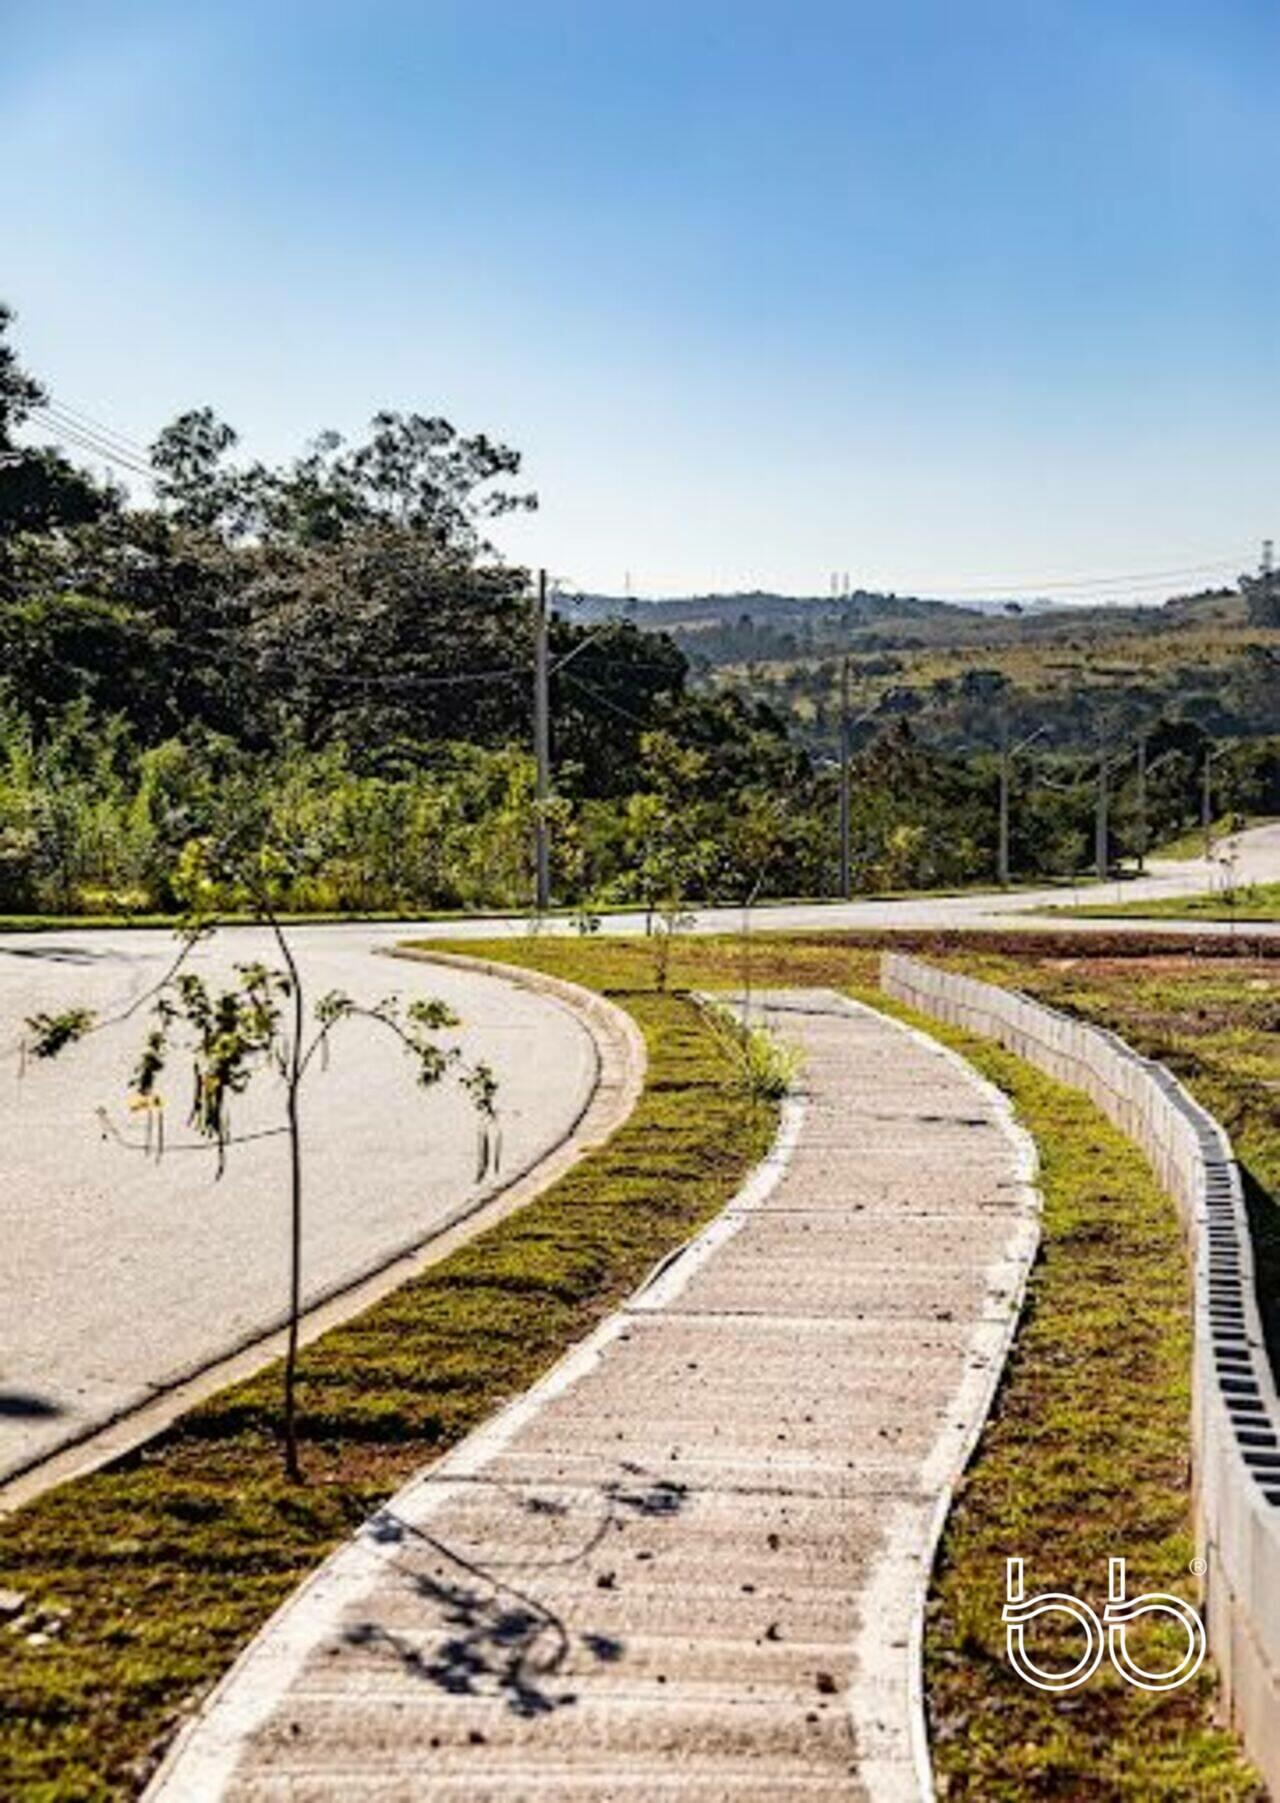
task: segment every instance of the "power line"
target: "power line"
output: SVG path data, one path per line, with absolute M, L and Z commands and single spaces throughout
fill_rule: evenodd
M 1185 576 L 1219 571 L 1227 568 L 1238 569 L 1239 558 L 1232 552 L 1212 561 L 1167 569 L 1108 576 L 1093 576 L 1060 577 L 1017 583 L 968 584 L 948 588 L 948 595 L 967 594 L 977 597 L 1003 595 L 1033 595 L 1043 592 L 1108 588 L 1163 581 Z
M 128 464 L 134 464 L 150 470 L 149 455 L 143 450 L 132 446 L 106 432 L 84 425 L 56 403 L 49 402 L 32 409 L 35 416 L 64 434 Z
M 42 405 L 44 410 L 64 420 L 68 425 L 91 436 L 112 444 L 126 455 L 149 463 L 150 453 L 148 448 L 124 433 L 105 425 L 74 407 L 53 397 L 47 397 Z
M 416 689 L 456 686 L 487 682 L 527 680 L 528 670 L 520 667 L 434 676 L 422 676 L 411 674 L 394 674 L 328 673 L 304 666 L 302 673 L 306 679 L 332 685 L 370 687 L 390 687 Z M 289 660 L 291 669 L 297 669 L 296 654 L 290 652 Z
M 149 481 L 154 480 L 154 473 L 149 466 L 115 449 L 106 443 L 65 423 L 42 407 L 32 412 L 62 442 Z
M 260 647 L 256 652 L 234 638 L 231 629 L 214 629 L 209 634 L 176 636 L 171 628 L 164 655 L 203 663 L 214 658 L 223 664 L 236 664 L 249 675 L 268 678 L 283 664 L 290 675 L 328 686 L 371 689 L 431 689 L 489 682 L 525 681 L 528 677 L 528 666 L 512 666 L 436 674 L 405 672 L 348 672 L 327 671 L 300 649 L 273 645 Z
M 79 433 L 51 416 L 37 415 L 42 426 L 63 445 L 71 447 L 135 474 L 151 474 L 143 466 L 102 443 Z
M 565 679 L 588 695 L 600 705 L 614 712 L 624 719 L 646 731 L 651 730 L 652 722 L 646 721 L 599 691 L 572 672 L 564 672 Z

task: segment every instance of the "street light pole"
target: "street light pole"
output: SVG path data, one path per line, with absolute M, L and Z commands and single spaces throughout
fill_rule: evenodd
M 1213 761 L 1224 747 L 1207 744 L 1202 769 L 1201 822 L 1203 839 L 1203 852 L 1206 863 L 1212 859 L 1212 769 Z
M 850 660 L 847 655 L 842 660 L 841 681 L 840 752 L 839 821 L 840 893 L 843 900 L 850 900 L 852 895 L 851 840 L 851 738 L 850 693 L 851 675 Z
M 1002 710 L 1000 725 L 999 779 L 999 805 L 997 875 L 1000 887 L 1008 887 L 1010 879 L 1009 841 L 1009 824 L 1011 760 L 1007 713 Z
M 1010 884 L 1011 792 L 1013 760 L 1042 736 L 1047 729 L 1041 726 L 1010 747 L 1007 711 L 1002 708 L 1000 720 L 998 851 L 997 860 L 997 871 L 999 886 L 1006 887 Z
M 1105 882 L 1109 872 L 1109 763 L 1105 733 L 1099 732 L 1099 769 L 1095 824 L 1095 868 L 1099 882 Z
M 550 907 L 550 875 L 548 806 L 550 795 L 550 731 L 547 596 L 547 573 L 540 568 L 533 600 L 534 650 L 534 747 L 536 766 L 535 809 L 535 908 L 540 915 Z

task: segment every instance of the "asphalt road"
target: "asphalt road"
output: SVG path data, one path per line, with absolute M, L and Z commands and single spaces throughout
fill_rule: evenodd
M 968 893 L 959 895 L 842 902 L 803 902 L 759 907 L 752 920 L 756 930 L 795 931 L 974 928 L 1034 932 L 1074 930 L 1082 933 L 1119 931 L 1230 934 L 1231 924 L 1188 920 L 1078 919 L 1042 911 L 1084 904 L 1140 901 L 1203 893 L 1222 884 L 1223 867 L 1200 860 L 1151 863 L 1147 877 L 1102 885 Z M 1236 883 L 1280 882 L 1280 826 L 1279 822 L 1242 832 L 1234 841 Z M 431 935 L 470 939 L 524 934 L 530 930 L 527 916 L 508 916 L 434 924 L 420 930 Z M 689 930 L 699 932 L 736 931 L 741 924 L 741 909 L 715 908 L 698 911 Z M 602 929 L 610 932 L 631 933 L 644 931 L 644 916 L 637 912 L 607 916 Z M 541 931 L 567 933 L 577 931 L 571 919 L 554 917 L 545 922 Z M 1264 936 L 1280 936 L 1280 922 L 1239 928 Z M 386 931 L 400 939 L 418 929 L 399 925 Z
M 0 1157 L 0 1477 L 98 1424 L 275 1324 L 287 1297 L 286 1144 L 277 1136 L 233 1148 L 221 1181 L 209 1151 L 171 1145 L 159 1164 L 100 1136 L 95 1110 L 107 1105 L 123 1131 L 137 1132 L 125 1106 L 128 1074 L 144 1029 L 145 1011 L 18 1077 L 14 1045 L 27 1015 L 80 1000 L 110 1015 L 154 985 L 175 953 L 171 933 L 122 931 L 0 937 L 0 1043 L 5 1049 L 7 1099 Z M 475 1193 L 476 1133 L 470 1102 L 452 1086 L 422 1091 L 407 1058 L 384 1031 L 355 1021 L 344 1026 L 328 1070 L 316 1066 L 303 1103 L 307 1136 L 305 1282 L 309 1299 L 354 1278 L 424 1234 Z M 513 1172 L 551 1148 L 571 1126 L 592 1088 L 596 1057 L 586 1029 L 562 1004 L 477 973 L 374 959 L 370 951 L 385 933 L 316 927 L 296 935 L 305 981 L 313 997 L 337 987 L 368 1003 L 390 992 L 442 996 L 464 1022 L 445 1038 L 491 1063 L 499 1079 L 504 1169 Z M 270 952 L 265 935 L 241 929 L 200 950 L 196 966 L 207 970 Z M 275 1127 L 281 1121 L 282 1087 L 265 1077 L 234 1116 L 238 1132 Z M 185 1142 L 186 1071 L 175 1071 L 168 1137 Z
M 88 931 L 0 936 L 0 1047 L 10 1070 L 0 1161 L 0 1478 L 265 1330 L 278 1318 L 286 1292 L 287 1250 L 283 1142 L 271 1138 L 236 1148 L 220 1182 L 208 1151 L 171 1148 L 159 1165 L 98 1135 L 96 1108 L 107 1104 L 122 1121 L 129 1067 L 141 1036 L 142 1014 L 16 1079 L 16 1045 L 26 1016 L 79 1001 L 110 1014 L 154 985 L 174 953 L 168 931 Z M 474 1192 L 474 1122 L 467 1101 L 449 1089 L 422 1093 L 395 1047 L 366 1026 L 347 1027 L 328 1072 L 317 1072 L 306 1099 L 308 1150 L 305 1283 L 309 1298 L 355 1278 L 434 1226 Z M 389 992 L 440 994 L 464 1017 L 457 1039 L 469 1057 L 487 1057 L 499 1074 L 506 1168 L 515 1170 L 557 1142 L 577 1115 L 591 1085 L 592 1047 L 583 1027 L 560 1005 L 480 974 L 380 962 L 370 955 L 415 933 L 413 925 L 384 923 L 298 928 L 295 938 L 312 995 L 338 986 L 365 1002 Z M 758 930 L 979 927 L 1008 930 L 1185 931 L 1188 922 L 1073 921 L 1034 911 L 1071 900 L 1070 891 L 1054 890 L 838 904 L 795 904 L 757 910 Z M 1210 872 L 1199 862 L 1155 866 L 1149 878 L 1122 885 L 1126 901 L 1204 891 Z M 1238 881 L 1280 880 L 1279 823 L 1240 836 L 1236 873 Z M 423 924 L 422 933 L 468 939 L 528 933 L 525 917 Z M 237 928 L 199 955 L 206 967 L 271 952 L 264 935 Z M 238 1110 L 237 1128 L 250 1131 L 279 1123 L 281 1094 L 270 1083 Z M 737 909 L 712 909 L 697 915 L 693 931 L 733 930 L 741 920 Z M 642 914 L 609 917 L 609 931 L 642 932 Z M 1081 889 L 1080 900 L 1110 899 L 1110 890 Z M 572 933 L 572 921 L 553 920 L 543 930 Z

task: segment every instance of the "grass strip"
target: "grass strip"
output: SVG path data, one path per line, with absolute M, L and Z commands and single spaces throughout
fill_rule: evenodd
M 0 1585 L 25 1594 L 22 1615 L 0 1630 L 0 1797 L 30 1803 L 130 1796 L 145 1782 L 179 1721 L 298 1582 L 399 1484 L 532 1382 L 639 1282 L 656 1258 L 688 1237 L 723 1206 L 770 1144 L 777 1113 L 736 1090 L 727 1053 L 690 1001 L 674 995 L 618 994 L 644 1031 L 650 1060 L 645 1090 L 630 1120 L 535 1201 L 301 1353 L 299 1394 L 306 1486 L 284 1481 L 278 1444 L 279 1370 L 276 1366 L 213 1397 L 147 1445 L 113 1464 L 50 1492 L 0 1522 Z M 573 975 L 571 942 L 556 965 Z
M 1272 959 L 1236 959 L 1230 966 L 1186 956 L 1143 959 L 1100 955 L 1093 946 L 1072 959 L 1019 959 L 968 952 L 948 962 L 988 981 L 1015 986 L 1071 1014 L 1113 1029 L 1144 1055 L 1164 1061 L 1226 1128 L 1240 1163 L 1254 1249 L 1257 1297 L 1273 1369 L 1280 1375 L 1280 969 Z
M 1051 912 L 1077 917 L 1100 918 L 1124 917 L 1221 921 L 1226 922 L 1280 922 L 1280 883 L 1257 883 L 1186 896 L 1158 898 L 1146 901 L 1134 901 L 1055 908 Z
M 861 998 L 909 1020 L 960 1052 L 1008 1095 L 1039 1148 L 1044 1206 L 1042 1250 L 1030 1277 L 1025 1311 L 996 1403 L 947 1521 L 927 1612 L 924 1675 L 939 1795 L 995 1803 L 1089 1798 L 1090 1803 L 1262 1799 L 1268 1794 L 1241 1757 L 1235 1737 L 1214 1725 L 1215 1677 L 1209 1665 L 1179 1690 L 1156 1694 L 1131 1688 L 1106 1661 L 1084 1688 L 1058 1697 L 1026 1685 L 1008 1665 L 1001 1617 L 1006 1557 L 1024 1557 L 1028 1594 L 1057 1591 L 1083 1596 L 1102 1612 L 1110 1556 L 1126 1558 L 1129 1593 L 1171 1591 L 1195 1601 L 1190 1493 L 1190 1369 L 1192 1338 L 1190 1279 L 1173 1203 L 1159 1187 L 1142 1154 L 1081 1092 L 1053 1081 L 990 1041 L 951 1029 L 860 989 Z M 1174 1665 L 1186 1644 L 1179 1627 L 1131 1629 L 1132 1652 L 1151 1670 Z M 1055 1643 L 1050 1617 L 1035 1624 L 1035 1657 L 1063 1669 L 1080 1655 L 1070 1629 Z

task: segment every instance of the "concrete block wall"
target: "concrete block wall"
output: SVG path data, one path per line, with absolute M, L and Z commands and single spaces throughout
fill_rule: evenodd
M 1194 1506 L 1199 1554 L 1206 1564 L 1201 1602 L 1211 1649 L 1221 1675 L 1223 1704 L 1274 1796 L 1280 1799 L 1280 1406 L 1256 1304 L 1252 1252 L 1240 1174 L 1226 1133 L 1165 1067 L 1138 1054 L 1120 1038 L 1018 994 L 892 952 L 882 960 L 881 983 L 886 993 L 935 1018 L 991 1038 L 1054 1078 L 1082 1090 L 1141 1148 L 1178 1208 L 1194 1282 L 1193 1453 Z

